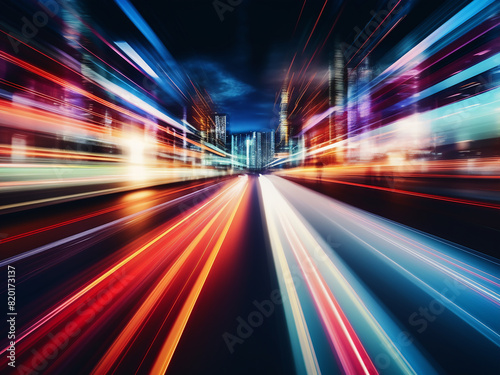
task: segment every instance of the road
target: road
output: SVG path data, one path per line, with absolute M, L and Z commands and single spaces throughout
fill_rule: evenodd
M 275 176 L 244 176 L 179 183 L 68 202 L 2 215 L 1 268 L 15 268 L 15 310 L 15 349 L 15 368 L 9 367 L 10 342 L 3 336 L 0 364 L 9 373 L 129 374 L 133 373 L 210 374 L 369 374 L 500 373 L 498 358 L 500 351 L 500 262 L 483 250 L 495 234 L 495 229 L 465 222 L 470 239 L 466 247 L 441 218 L 462 210 L 463 203 L 448 200 L 445 206 L 426 206 L 436 219 L 432 235 L 422 230 L 420 217 L 404 220 L 380 208 L 400 201 L 407 213 L 422 209 L 422 196 L 406 196 L 402 201 L 399 193 L 379 190 L 356 191 L 356 206 L 334 198 L 331 185 L 301 184 Z M 470 214 L 498 215 L 495 207 L 466 206 Z M 0 284 L 1 300 L 7 301 L 7 282 Z M 475 237 L 482 229 L 490 234 L 487 240 Z

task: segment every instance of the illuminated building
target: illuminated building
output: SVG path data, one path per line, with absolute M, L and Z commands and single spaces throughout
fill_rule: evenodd
M 345 83 L 346 77 L 345 62 L 343 54 L 338 42 L 334 51 L 333 57 L 330 61 L 329 68 L 329 88 L 328 92 L 329 98 L 329 107 L 331 108 L 336 107 L 335 111 L 331 112 L 328 117 L 328 141 L 331 143 L 338 142 L 345 138 L 347 132 L 346 125 L 344 118 L 345 108 L 346 87 Z M 331 162 L 343 162 L 343 154 L 342 150 L 337 150 L 332 156 Z
M 247 165 L 247 161 L 246 134 L 231 134 L 231 143 L 232 165 L 233 168 L 239 168 Z
M 288 109 L 289 95 L 285 86 L 281 92 L 280 114 L 279 135 L 280 139 L 279 143 L 279 147 L 282 152 L 288 152 L 289 146 L 289 134 L 288 113 Z
M 207 143 L 212 143 L 212 135 L 211 118 L 208 116 L 204 116 L 199 119 L 199 124 L 201 140 Z
M 270 163 L 274 160 L 275 148 L 275 135 L 273 131 L 269 131 L 271 132 L 265 132 L 261 133 L 262 135 L 262 168 L 264 168 Z
M 249 169 L 257 169 L 255 170 L 266 168 L 266 166 L 274 160 L 275 147 L 274 132 L 270 131 L 271 132 L 254 132 L 238 134 L 233 134 L 231 137 L 231 146 L 232 162 L 233 168 L 240 166 L 243 166 Z
M 258 167 L 258 158 L 259 160 L 257 153 L 257 139 L 256 134 L 257 133 L 254 132 L 250 133 L 247 139 L 247 168 L 253 169 L 257 169 Z
M 357 134 L 357 130 L 359 126 L 358 117 L 358 100 L 357 96 L 358 92 L 358 71 L 350 68 L 348 70 L 348 82 L 347 113 L 348 111 L 347 123 L 348 137 L 351 138 Z
M 352 138 L 363 134 L 369 131 L 370 123 L 372 119 L 371 112 L 371 103 L 370 84 L 372 72 L 369 66 L 368 58 L 366 58 L 358 69 L 348 69 L 348 87 L 347 110 L 348 154 L 348 158 L 353 159 L 359 159 L 363 155 L 366 157 L 366 151 L 372 148 L 369 142 L 355 143 L 351 142 Z M 362 146 L 365 150 L 360 150 Z
M 214 115 L 214 128 L 215 130 L 214 145 L 220 147 L 223 149 L 227 148 L 226 147 L 226 139 L 227 119 L 227 115 L 225 114 L 220 113 L 220 114 L 216 112 Z
M 338 140 L 345 135 L 345 131 L 346 131 L 343 119 L 344 108 L 345 94 L 345 65 L 343 55 L 340 47 L 337 47 L 335 52 L 334 63 L 334 105 L 340 108 L 335 114 L 335 132 L 334 136 L 336 140 Z
M 360 124 L 362 128 L 361 132 L 368 130 L 367 128 L 371 120 L 371 106 L 370 89 L 369 84 L 372 78 L 372 72 L 369 66 L 369 57 L 367 57 L 362 64 L 359 69 L 358 80 L 358 104 L 359 118 Z
M 359 143 L 359 156 L 360 160 L 368 161 L 372 159 L 372 155 L 374 148 L 373 139 L 367 136 L 372 118 L 371 113 L 372 111 L 370 89 L 369 85 L 372 78 L 372 72 L 369 66 L 369 57 L 367 57 L 359 68 L 358 80 L 358 87 L 359 91 L 358 98 L 358 115 L 361 138 L 363 141 Z

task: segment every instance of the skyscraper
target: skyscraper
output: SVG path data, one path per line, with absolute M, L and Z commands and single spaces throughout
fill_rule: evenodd
M 266 168 L 266 166 L 274 160 L 275 148 L 275 135 L 273 131 L 269 131 L 271 132 L 266 132 L 262 133 L 262 168 Z
M 289 146 L 289 134 L 288 113 L 288 109 L 289 95 L 286 86 L 284 86 L 281 92 L 280 115 L 279 135 L 280 137 L 279 147 L 282 152 L 288 152 Z
M 337 47 L 335 52 L 334 61 L 334 89 L 333 96 L 334 100 L 333 105 L 337 106 L 339 110 L 335 112 L 334 135 L 333 135 L 336 141 L 340 140 L 340 137 L 343 137 L 345 133 L 345 127 L 343 118 L 345 97 L 345 66 L 344 57 L 340 47 Z
M 254 132 L 238 134 L 233 134 L 231 137 L 231 150 L 233 163 L 233 167 L 241 167 L 243 166 L 250 169 L 261 169 L 266 168 L 268 164 L 272 162 L 274 158 L 275 148 L 275 144 L 274 131 L 268 132 Z
M 257 169 L 261 169 L 263 165 L 262 166 L 263 161 L 262 148 L 262 133 L 258 132 L 253 132 L 253 136 L 255 140 L 255 168 Z
M 224 149 L 226 148 L 226 140 L 227 118 L 227 114 L 219 113 L 216 112 L 214 115 L 215 132 L 214 143 L 215 145 Z
M 367 56 L 359 68 L 358 81 L 359 79 L 358 85 L 359 95 L 358 99 L 359 103 L 358 107 L 360 124 L 362 128 L 361 132 L 366 132 L 371 119 L 371 100 L 370 95 L 369 84 L 371 80 L 372 71 L 369 65 L 369 58 Z
M 246 166 L 247 162 L 246 149 L 246 136 L 243 134 L 231 134 L 231 143 L 232 165 L 233 168 L 240 168 Z

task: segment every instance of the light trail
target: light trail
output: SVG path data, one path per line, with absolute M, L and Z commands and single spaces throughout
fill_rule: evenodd
M 386 20 L 401 2 L 401 0 L 398 0 L 398 1 L 386 16 L 379 24 L 376 28 L 368 37 L 364 42 L 358 49 L 353 56 L 349 59 L 345 65 L 347 66 L 358 53 L 358 52 L 362 50 L 364 46 L 368 41 L 377 31 L 384 23 Z
M 51 225 L 39 228 L 26 232 L 0 239 L 0 244 L 5 243 L 32 236 L 41 233 L 66 226 L 75 223 L 83 221 L 88 219 L 119 210 L 128 206 L 130 204 L 127 202 L 125 203 L 119 204 L 84 215 Z M 203 182 L 195 185 L 169 191 L 162 193 L 156 196 L 157 200 L 183 191 L 192 189 L 197 187 L 201 187 L 212 183 L 210 182 Z
M 323 181 L 328 182 L 346 185 L 366 188 L 390 192 L 400 194 L 413 196 L 430 199 L 462 204 L 467 205 L 495 209 L 497 210 L 500 209 L 500 204 L 490 203 L 483 202 L 449 197 L 423 193 L 398 189 L 384 187 L 364 184 L 345 181 L 327 178 L 323 178 Z M 318 179 L 315 177 L 303 176 L 299 175 L 301 179 L 302 178 L 315 181 Z M 294 176 L 294 173 L 282 173 L 285 175 Z
M 327 198 L 287 181 L 274 177 L 272 180 L 282 193 L 306 219 L 316 223 L 326 220 L 330 223 L 322 228 L 328 228 L 346 246 L 337 251 L 344 257 L 348 256 L 346 251 L 356 252 L 360 258 L 374 253 L 380 260 L 379 269 L 391 269 L 440 302 L 464 322 L 495 344 L 500 346 L 500 327 L 494 317 L 494 312 L 499 310 L 500 292 L 500 280 L 498 276 L 499 264 L 497 260 L 481 257 L 466 249 L 459 248 L 416 231 L 412 231 L 404 226 L 395 224 L 391 221 Z M 459 285 L 460 299 L 447 296 L 438 289 L 442 279 L 456 281 Z M 372 272 L 377 273 L 381 272 L 375 267 Z M 477 309 L 478 304 L 482 309 Z
M 237 190 L 237 201 L 217 241 L 213 246 L 208 259 L 195 282 L 167 338 L 164 343 L 152 370 L 152 374 L 165 374 L 179 342 L 182 334 L 188 322 L 188 320 L 209 274 L 233 221 L 245 193 L 247 185 L 247 178 L 240 180 L 240 185 L 244 186 L 243 192 Z
M 85 335 L 89 334 L 87 324 L 79 311 L 82 302 L 97 297 L 101 291 L 106 289 L 106 284 L 111 283 L 116 274 L 123 273 L 127 275 L 128 288 L 138 287 L 153 264 L 171 259 L 175 260 L 166 270 L 166 274 L 155 282 L 155 286 L 122 333 L 103 358 L 100 366 L 113 366 L 125 347 L 130 344 L 130 337 L 134 335 L 152 311 L 158 309 L 158 304 L 173 281 L 186 277 L 196 279 L 192 289 L 182 289 L 181 293 L 189 293 L 172 329 L 175 335 L 167 337 L 167 342 L 178 342 L 193 308 L 221 248 L 240 204 L 248 183 L 246 178 L 234 180 L 230 183 L 225 183 L 225 188 L 215 196 L 157 231 L 157 235 L 134 250 L 127 256 L 97 276 L 90 282 L 39 317 L 36 322 L 21 332 L 17 339 L 18 352 L 24 366 L 29 368 L 31 361 L 28 349 L 35 346 L 43 353 L 47 346 L 46 339 L 49 333 L 57 337 L 60 333 L 60 322 L 74 322 Z M 107 224 L 106 227 L 115 227 L 121 222 L 129 222 L 149 211 L 162 209 L 176 202 L 168 202 Z M 161 367 L 167 366 L 173 354 L 172 347 L 169 343 L 158 358 Z M 116 309 L 123 305 L 127 297 L 121 290 L 110 296 Z M 60 246 L 62 242 L 58 241 L 48 245 L 44 251 Z M 100 320 L 112 313 L 112 309 L 100 313 Z M 117 206 L 94 214 L 100 214 L 119 207 Z M 94 316 L 99 311 L 85 310 Z M 35 250 L 30 255 L 39 254 L 40 250 Z M 194 260 L 196 265 L 189 271 Z M 88 218 L 84 215 L 77 220 Z M 99 366 L 95 371 L 100 374 Z M 23 254 L 23 259 L 30 254 Z M 95 227 L 94 231 L 103 229 Z M 13 262 L 11 257 L 7 262 Z M 42 228 L 48 230 L 53 227 Z M 82 233 L 84 237 L 88 234 Z
M 302 52 L 305 52 L 306 49 L 313 34 L 321 17 L 328 2 L 328 0 L 325 0 L 325 1 L 319 14 L 312 29 L 306 42 L 303 48 Z
M 343 371 L 348 374 L 374 374 L 378 373 L 341 308 L 314 264 L 317 260 L 313 261 L 305 249 L 321 249 L 320 245 L 314 241 L 313 237 L 307 235 L 308 231 L 289 207 L 287 203 L 279 194 L 268 179 L 261 177 L 260 182 L 266 208 L 266 220 L 270 222 L 278 220 L 282 233 L 276 237 L 286 238 L 285 246 L 294 256 L 300 267 L 316 306 L 335 353 L 338 357 Z M 311 354 L 308 353 L 306 344 L 302 344 L 305 362 L 310 368 Z M 283 246 L 283 241 L 279 246 L 278 239 L 270 240 L 278 245 L 272 251 L 276 251 Z M 295 324 L 302 324 L 299 319 L 295 319 Z M 270 235 L 275 236 L 277 231 L 273 230 Z
M 19 66 L 26 70 L 36 74 L 54 83 L 86 97 L 136 120 L 142 123 L 148 124 L 154 128 L 159 127 L 156 123 L 123 107 L 116 105 L 77 86 L 40 68 L 4 52 L 0 51 L 0 57 L 6 61 Z M 182 135 L 182 132 L 193 133 L 180 124 L 162 112 L 153 107 L 141 99 L 136 97 L 124 89 L 100 76 L 93 72 L 88 71 L 89 76 L 93 77 L 94 81 L 99 83 L 105 87 L 128 101 L 135 106 L 149 113 L 152 113 L 170 125 L 179 129 L 181 133 L 174 133 L 167 129 L 159 128 L 159 130 L 175 136 L 180 139 L 201 148 L 223 157 L 229 156 L 226 152 L 222 152 L 218 150 L 213 146 L 210 147 L 190 139 Z M 70 119 L 62 117 L 60 118 L 68 125 Z M 106 132 L 104 128 L 98 126 L 99 132 Z M 33 111 L 33 109 L 27 109 L 28 113 Z M 20 115 L 25 116 L 25 112 Z M 72 122 L 76 120 L 71 119 Z
M 265 180 L 259 179 L 259 181 L 262 192 L 266 218 L 273 256 L 278 277 L 281 291 L 284 295 L 285 312 L 287 316 L 288 327 L 295 353 L 294 357 L 297 371 L 300 374 L 304 373 L 310 375 L 319 374 L 321 373 L 309 331 L 295 286 L 292 280 L 292 274 L 289 267 L 284 250 L 286 243 L 279 231 L 279 226 L 277 221 L 271 215 L 270 209 L 274 191 Z

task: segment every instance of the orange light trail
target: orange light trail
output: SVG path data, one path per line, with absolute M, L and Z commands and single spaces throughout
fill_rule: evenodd
M 395 5 L 382 21 L 377 27 L 364 42 L 359 48 L 356 52 L 346 64 L 346 66 L 348 65 L 357 54 L 364 46 L 367 42 L 383 24 L 385 21 L 395 9 L 399 4 L 401 1 L 402 0 L 398 0 L 398 1 Z
M 234 200 L 246 185 L 246 180 L 236 179 L 214 197 L 184 214 L 180 219 L 175 220 L 159 229 L 154 237 L 122 259 L 97 276 L 73 295 L 65 299 L 24 331 L 20 333 L 17 339 L 19 354 L 23 353 L 31 348 L 38 342 L 43 342 L 48 333 L 58 334 L 56 328 L 63 319 L 69 319 L 76 313 L 76 323 L 81 325 L 82 314 L 76 311 L 82 298 L 89 299 L 96 295 L 104 286 L 104 281 L 110 281 L 117 272 L 128 270 L 127 274 L 130 279 L 130 283 L 140 281 L 147 269 L 152 267 L 151 263 L 158 262 L 157 258 L 165 257 L 165 251 L 169 252 L 174 250 L 166 250 L 173 246 L 177 246 L 176 252 L 180 252 L 179 256 L 174 264 L 180 265 L 184 263 L 189 251 L 183 251 L 179 246 L 187 240 L 194 252 L 195 244 L 206 239 L 196 235 L 196 241 L 192 241 L 193 234 L 198 233 L 197 229 L 202 224 L 206 227 L 203 233 L 207 233 L 212 226 L 203 224 L 208 220 L 213 224 L 219 216 L 225 211 L 220 209 Z M 167 273 L 171 275 L 178 267 L 174 266 Z
M 338 180 L 334 179 L 324 178 L 323 181 L 329 182 L 353 186 L 367 188 L 372 189 L 413 196 L 443 201 L 473 206 L 495 209 L 500 210 L 500 204 L 482 202 L 469 200 L 436 195 L 423 193 L 414 192 L 405 190 L 388 188 L 384 187 L 370 185 L 357 183 Z M 304 176 L 300 177 L 311 180 L 316 180 L 316 178 Z
M 324 3 L 319 15 L 317 18 L 312 30 L 308 38 L 302 51 L 303 52 L 304 52 L 312 36 L 323 13 L 327 3 L 328 3 L 328 0 L 325 0 L 325 3 Z
M 307 0 L 304 0 L 300 11 L 299 16 L 296 22 L 292 36 L 295 34 L 297 28 L 299 23 L 304 9 L 306 4 Z
M 121 113 L 144 123 L 147 123 L 156 128 L 157 124 L 128 110 L 116 105 L 70 83 L 45 71 L 4 52 L 0 51 L 0 58 L 17 65 L 26 70 L 30 71 L 55 83 L 71 90 Z M 224 154 L 192 140 L 176 132 L 175 136 L 196 146 L 223 157 L 227 156 Z M 174 135 L 174 133 L 160 127 L 160 129 L 170 134 Z
M 205 264 L 179 314 L 160 352 L 152 370 L 152 374 L 164 374 L 168 368 L 181 337 L 198 298 L 215 261 L 228 232 L 232 224 L 248 185 L 245 183 L 243 192 L 239 195 L 238 200 L 218 239 L 211 252 L 209 258 Z
M 44 232 L 62 227 L 91 218 L 112 212 L 116 211 L 129 206 L 129 203 L 122 203 L 78 217 L 51 225 L 40 228 L 19 234 L 0 239 L 0 244 L 1 244 L 17 240 Z M 212 182 L 202 182 L 204 183 L 197 184 L 193 186 L 189 186 L 184 188 L 176 189 L 162 193 L 156 196 L 157 199 L 163 198 L 167 196 L 175 194 L 183 191 L 192 189 L 198 187 L 204 186 Z

